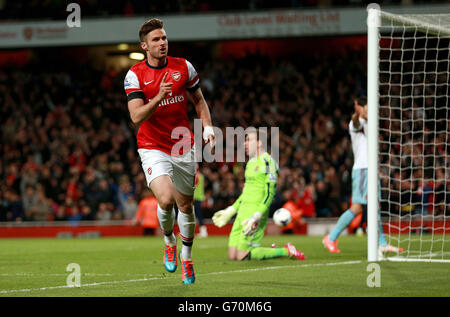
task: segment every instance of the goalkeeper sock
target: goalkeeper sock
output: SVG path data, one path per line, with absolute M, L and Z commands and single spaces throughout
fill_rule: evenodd
M 176 238 L 174 234 L 173 233 L 173 228 L 175 217 L 175 212 L 173 208 L 171 213 L 170 212 L 163 210 L 158 203 L 157 210 L 157 214 L 160 225 L 164 233 L 164 240 L 166 245 L 173 246 L 176 244 Z
M 252 249 L 250 252 L 250 259 L 261 260 L 279 257 L 286 256 L 290 255 L 289 254 L 287 248 L 268 248 L 259 247 Z
M 182 256 L 184 260 L 192 260 L 192 248 L 195 231 L 196 219 L 194 210 L 191 214 L 186 214 L 179 210 L 178 216 L 177 220 L 180 231 L 180 235 L 183 245 L 181 251 Z
M 387 242 L 386 237 L 385 237 L 380 213 L 378 214 L 379 228 L 379 246 L 387 246 Z
M 355 218 L 356 214 L 350 209 L 349 209 L 341 215 L 336 225 L 332 231 L 329 235 L 329 240 L 332 241 L 336 241 L 336 240 L 342 232 L 352 221 Z

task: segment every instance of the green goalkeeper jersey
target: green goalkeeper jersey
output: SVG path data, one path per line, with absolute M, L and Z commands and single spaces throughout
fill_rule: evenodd
M 275 191 L 278 174 L 278 165 L 274 159 L 266 152 L 257 157 L 251 158 L 247 163 L 245 171 L 245 184 L 242 193 L 232 206 L 237 210 L 245 205 L 252 205 L 256 207 L 255 211 L 259 211 L 263 215 L 267 213 L 275 195 Z

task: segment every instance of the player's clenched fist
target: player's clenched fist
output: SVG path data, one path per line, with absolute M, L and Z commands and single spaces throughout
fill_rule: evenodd
M 230 219 L 235 215 L 237 211 L 236 210 L 233 206 L 230 206 L 225 209 L 217 211 L 213 216 L 212 219 L 215 225 L 220 228 L 227 224 Z
M 203 138 L 206 144 L 210 143 L 211 148 L 214 148 L 215 144 L 215 136 L 214 131 L 212 126 L 206 126 L 204 127 Z
M 172 88 L 173 82 L 165 82 L 168 72 L 166 72 L 163 77 L 160 85 L 160 89 L 158 93 L 157 98 L 162 101 L 168 95 L 172 92 Z

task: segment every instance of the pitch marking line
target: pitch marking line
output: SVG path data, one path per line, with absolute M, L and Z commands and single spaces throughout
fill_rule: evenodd
M 348 261 L 344 262 L 324 263 L 310 264 L 294 265 L 280 266 L 276 266 L 260 268 L 239 270 L 205 273 L 199 276 L 213 275 L 217 275 L 233 273 L 242 273 L 256 271 L 271 270 L 291 268 L 309 267 L 332 266 L 339 265 L 343 265 L 358 264 L 363 262 L 361 261 Z M 127 283 L 142 282 L 172 278 L 176 277 L 155 277 L 153 278 L 147 278 L 116 281 L 96 282 L 98 283 L 81 284 L 80 288 L 84 287 L 106 285 Z M 4 290 L 0 291 L 0 294 L 5 294 L 21 292 L 43 291 L 47 290 L 69 288 L 74 288 L 73 286 L 63 285 L 61 286 L 53 286 L 37 288 L 22 289 L 10 290 Z
M 46 276 L 68 276 L 68 273 L 20 273 L 0 273 L 0 277 L 5 276 L 22 276 L 27 277 Z M 81 273 L 81 276 L 112 276 L 115 274 L 105 273 Z M 129 274 L 124 274 L 127 275 Z

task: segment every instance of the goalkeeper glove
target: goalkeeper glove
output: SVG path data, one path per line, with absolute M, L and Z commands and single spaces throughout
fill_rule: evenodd
M 256 212 L 248 219 L 243 221 L 241 224 L 243 227 L 242 233 L 243 232 L 245 236 L 251 236 L 255 234 L 258 228 L 259 222 L 262 216 L 260 212 Z
M 235 208 L 232 206 L 230 206 L 225 209 L 217 211 L 213 216 L 212 219 L 215 225 L 220 228 L 224 226 L 236 213 L 237 212 Z

